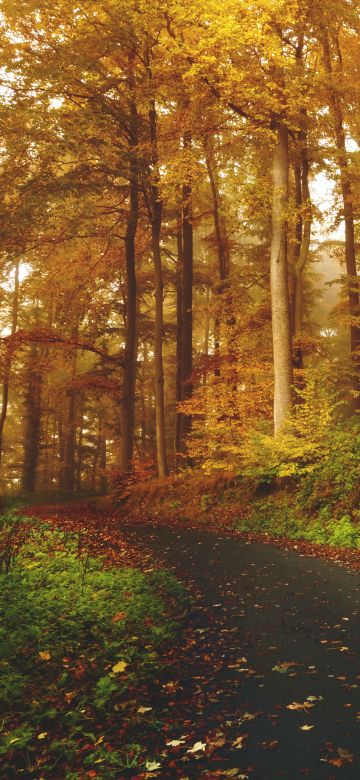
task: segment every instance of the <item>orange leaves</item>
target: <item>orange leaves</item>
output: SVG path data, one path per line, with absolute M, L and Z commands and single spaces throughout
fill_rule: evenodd
M 112 621 L 114 623 L 116 623 L 125 619 L 126 617 L 126 613 L 124 612 L 118 612 L 113 616 Z
M 216 470 L 225 470 L 238 467 L 243 461 L 244 449 L 250 430 L 257 426 L 261 420 L 268 420 L 271 415 L 271 395 L 272 389 L 271 368 L 267 362 L 262 362 L 243 350 L 236 356 L 227 354 L 218 363 L 217 372 L 212 371 L 206 374 L 206 381 L 199 385 L 192 398 L 179 406 L 180 410 L 193 416 L 192 433 L 188 440 L 188 449 L 191 456 L 202 460 L 202 466 L 206 473 Z

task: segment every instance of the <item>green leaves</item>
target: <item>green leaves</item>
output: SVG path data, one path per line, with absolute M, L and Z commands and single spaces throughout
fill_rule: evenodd
M 183 611 L 184 591 L 171 575 L 163 572 L 145 574 L 135 569 L 103 569 L 102 561 L 86 556 L 86 565 L 78 556 L 76 536 L 68 533 L 35 528 L 19 554 L 8 574 L 0 574 L 0 645 L 2 652 L 0 663 L 0 700 L 5 719 L 0 741 L 0 753 L 10 762 L 14 762 L 13 751 L 19 753 L 15 763 L 19 768 L 25 760 L 25 747 L 30 756 L 46 755 L 47 762 L 55 744 L 58 760 L 72 760 L 87 733 L 93 733 L 95 742 L 99 721 L 103 723 L 105 735 L 108 719 L 117 716 L 130 687 L 133 692 L 138 684 L 151 680 L 158 665 L 158 650 L 173 641 L 179 630 L 175 617 Z M 104 749 L 103 754 L 117 766 L 127 765 L 128 759 Z M 18 716 L 19 711 L 23 713 L 21 723 Z M 140 705 L 135 700 L 135 713 Z

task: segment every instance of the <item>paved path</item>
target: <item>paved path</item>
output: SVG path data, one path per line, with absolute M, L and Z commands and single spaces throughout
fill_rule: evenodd
M 197 640 L 190 653 L 187 668 L 178 673 L 168 711 L 172 711 L 170 739 L 184 740 L 167 760 L 172 770 L 164 768 L 161 777 L 200 778 L 242 777 L 254 780 L 297 780 L 301 778 L 360 780 L 360 619 L 359 614 L 360 576 L 326 561 L 303 557 L 295 553 L 202 532 L 146 526 L 126 528 L 126 537 L 151 550 L 186 582 L 191 581 L 199 591 L 192 619 Z M 189 753 L 189 746 L 206 740 L 208 748 Z

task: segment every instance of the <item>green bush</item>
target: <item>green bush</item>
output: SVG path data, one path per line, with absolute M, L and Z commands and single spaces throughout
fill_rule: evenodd
M 106 724 L 123 705 L 129 691 L 152 680 L 158 671 L 160 651 L 174 641 L 180 630 L 179 618 L 183 615 L 187 602 L 186 592 L 170 573 L 159 571 L 146 574 L 134 569 L 105 569 L 101 560 L 78 556 L 77 540 L 70 535 L 44 527 L 29 532 L 27 540 L 0 575 L 0 708 L 4 718 L 0 744 L 0 753 L 7 767 L 22 766 L 40 753 L 50 733 L 56 734 L 48 751 L 55 763 L 74 760 L 82 739 L 96 743 L 96 730 L 99 717 Z M 51 776 L 51 762 L 42 767 L 42 776 Z M 26 776 L 38 777 L 35 770 Z M 45 732 L 44 743 L 38 735 Z
M 359 502 L 360 429 L 358 422 L 356 420 L 340 425 L 332 430 L 328 440 L 328 457 L 322 459 L 311 472 L 301 480 L 299 491 L 299 499 L 305 511 L 311 512 L 318 511 L 324 507 L 331 507 L 332 515 L 341 516 L 348 514 L 352 515 Z
M 287 504 L 285 498 L 271 497 L 253 504 L 251 514 L 245 519 L 238 520 L 237 527 L 243 532 L 266 533 L 272 536 L 293 539 L 302 539 L 318 544 L 325 544 L 340 547 L 346 547 L 360 549 L 360 523 L 353 520 L 348 514 L 338 518 L 333 516 L 331 507 L 327 506 L 322 507 L 316 515 L 310 517 L 300 511 L 299 507 L 294 497 Z

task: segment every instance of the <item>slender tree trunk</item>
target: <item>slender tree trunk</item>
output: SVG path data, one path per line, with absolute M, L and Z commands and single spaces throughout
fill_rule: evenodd
M 155 101 L 152 99 L 149 111 L 149 125 L 151 149 L 151 162 L 153 181 L 150 186 L 150 200 L 151 240 L 154 269 L 155 293 L 155 328 L 154 349 L 155 379 L 155 405 L 157 458 L 158 474 L 161 479 L 168 474 L 166 447 L 165 409 L 164 390 L 163 353 L 163 279 L 160 241 L 163 206 L 158 184 L 159 179 L 157 139 L 157 119 Z M 151 82 L 151 70 L 148 66 L 149 79 Z
M 209 308 L 210 302 L 210 288 L 206 286 L 206 295 L 205 304 L 206 308 L 205 312 L 204 335 L 203 349 L 204 357 L 208 359 L 209 353 L 209 348 L 210 326 Z
M 212 195 L 214 226 L 218 259 L 218 264 L 220 284 L 216 286 L 216 291 L 219 296 L 224 293 L 226 286 L 226 281 L 230 273 L 230 254 L 227 227 L 220 193 L 219 180 L 213 145 L 213 138 L 208 136 L 204 142 L 205 157 L 209 181 Z M 225 317 L 228 333 L 228 343 L 230 355 L 233 351 L 232 346 L 231 331 L 235 323 L 234 313 L 228 303 L 228 301 L 220 301 L 225 307 Z M 215 318 L 214 329 L 214 355 L 217 360 L 220 355 L 221 319 L 218 313 Z M 220 370 L 219 365 L 215 365 L 215 376 L 220 376 Z
M 301 212 L 298 222 L 294 248 L 291 265 L 291 274 L 293 294 L 290 299 L 292 334 L 297 337 L 302 333 L 303 325 L 303 276 L 310 250 L 312 218 L 312 206 L 309 185 L 309 166 L 306 137 L 305 133 L 300 133 L 300 139 L 301 149 L 298 169 L 295 173 L 296 179 L 299 179 L 300 189 L 298 207 Z M 294 367 L 303 368 L 303 357 L 301 348 L 298 346 L 294 352 Z
M 126 285 L 127 289 L 125 306 L 126 314 L 125 344 L 123 370 L 123 378 L 121 412 L 121 435 L 120 458 L 120 469 L 125 472 L 131 468 L 133 458 L 135 415 L 135 385 L 136 363 L 136 326 L 137 296 L 135 240 L 138 221 L 138 165 L 136 149 L 138 141 L 138 115 L 135 103 L 131 103 L 130 110 L 130 117 L 131 137 L 129 153 L 130 157 L 129 186 L 129 207 L 125 239 Z
M 289 258 L 289 295 L 290 315 L 292 334 L 295 335 L 295 304 L 297 280 L 296 269 L 299 258 L 302 239 L 303 224 L 302 213 L 302 197 L 301 174 L 301 159 L 299 150 L 295 148 L 295 159 L 293 164 L 296 217 L 295 228 L 288 254 Z
M 63 409 L 61 408 L 58 418 L 58 461 L 59 465 L 58 472 L 58 480 L 59 490 L 62 491 L 63 489 L 63 471 L 64 453 L 64 449 L 65 443 L 64 436 L 63 413 Z
M 62 481 L 64 490 L 69 493 L 73 493 L 75 488 L 75 464 L 76 442 L 76 392 L 72 386 L 66 391 L 67 405 L 67 415 L 64 439 L 64 450 L 63 477 Z M 71 382 L 73 382 L 75 376 L 77 359 L 75 352 L 72 363 Z
M 182 229 L 182 221 L 180 217 L 178 222 L 177 237 L 177 257 L 176 280 L 176 316 L 177 320 L 176 335 L 176 404 L 180 403 L 182 395 L 182 385 L 181 381 L 182 371 L 181 355 L 182 333 L 182 274 L 183 252 Z M 174 443 L 175 447 L 174 460 L 176 464 L 178 454 L 180 451 L 180 435 L 181 413 L 177 410 L 175 422 L 175 439 Z
M 81 394 L 80 400 L 79 423 L 78 441 L 76 446 L 77 452 L 76 481 L 76 491 L 79 493 L 81 490 L 81 486 L 83 463 L 83 440 L 84 418 L 84 406 L 85 408 L 84 394 Z
M 348 282 L 348 290 L 349 312 L 353 321 L 350 327 L 350 348 L 354 363 L 355 373 L 354 390 L 356 394 L 355 399 L 355 407 L 360 408 L 360 326 L 356 323 L 360 313 L 359 302 L 359 278 L 357 273 L 353 198 L 352 186 L 349 171 L 348 156 L 346 148 L 346 137 L 344 127 L 344 121 L 341 100 L 334 81 L 333 64 L 328 31 L 324 27 L 323 32 L 323 51 L 324 65 L 328 80 L 329 105 L 332 116 L 337 152 L 337 161 L 339 166 L 345 228 L 345 259 Z M 335 40 L 339 68 L 342 69 L 342 61 L 339 41 Z
M 293 369 L 288 280 L 287 249 L 287 219 L 289 164 L 288 141 L 288 130 L 280 123 L 276 128 L 276 142 L 273 154 L 273 196 L 271 250 L 270 269 L 274 371 L 274 430 L 275 436 L 282 431 L 292 408 L 292 397 Z
M 212 195 L 214 224 L 219 267 L 219 276 L 222 283 L 229 275 L 230 271 L 230 258 L 229 243 L 225 218 L 223 210 L 219 188 L 219 181 L 213 146 L 213 138 L 206 137 L 204 144 L 206 163 L 209 181 Z
M 107 447 L 106 434 L 105 434 L 103 417 L 101 416 L 99 419 L 99 456 L 100 478 L 99 483 L 100 491 L 101 495 L 106 495 L 108 489 L 108 485 L 106 472 L 107 462 Z
M 153 219 L 152 226 L 152 250 L 154 266 L 155 290 L 155 337 L 154 341 L 155 383 L 155 402 L 157 457 L 158 472 L 160 479 L 168 474 L 166 452 L 165 421 L 164 386 L 163 356 L 162 351 L 163 329 L 163 286 L 160 241 L 160 232 L 161 216 L 158 221 Z
M 145 341 L 143 343 L 143 360 L 141 378 L 141 446 L 142 456 L 144 456 L 146 452 L 147 448 L 147 418 L 146 395 L 146 381 L 148 368 L 147 351 L 147 345 Z
M 7 351 L 5 362 L 3 383 L 2 402 L 0 417 L 0 464 L 1 464 L 3 448 L 3 434 L 7 413 L 9 394 L 10 376 L 12 360 L 12 356 L 11 345 Z M 14 288 L 12 309 L 11 336 L 15 335 L 17 329 L 19 300 L 19 262 L 17 262 L 15 266 L 14 283 Z
M 22 489 L 27 492 L 34 492 L 36 485 L 37 468 L 39 455 L 39 451 L 41 428 L 41 388 L 42 382 L 41 369 L 38 364 L 39 352 L 37 344 L 33 343 L 30 350 L 25 401 L 24 427 L 24 452 L 22 482 Z
M 193 294 L 193 240 L 192 209 L 191 205 L 192 191 L 191 184 L 186 183 L 183 187 L 182 195 L 183 203 L 182 234 L 182 257 L 183 261 L 182 288 L 182 324 L 181 347 L 181 400 L 185 401 L 191 397 L 192 393 L 191 377 L 192 373 L 192 348 L 193 326 L 192 298 Z M 179 452 L 186 453 L 186 439 L 192 428 L 191 415 L 182 413 L 180 419 L 179 444 Z M 191 135 L 187 132 L 184 137 L 184 147 L 191 148 Z
M 100 454 L 100 437 L 98 433 L 98 435 L 94 451 L 94 455 L 92 467 L 91 484 L 91 490 L 93 493 L 96 492 L 96 484 L 97 470 Z

